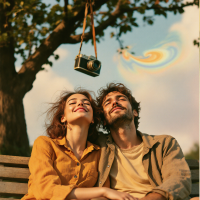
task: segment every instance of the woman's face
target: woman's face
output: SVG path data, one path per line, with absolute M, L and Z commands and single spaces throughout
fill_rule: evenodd
M 66 122 L 69 124 L 75 124 L 79 123 L 80 120 L 84 121 L 84 123 L 89 123 L 87 124 L 93 123 L 93 110 L 90 102 L 88 98 L 85 96 L 81 94 L 72 94 L 67 100 L 65 105 L 64 114 L 61 119 L 61 122 Z

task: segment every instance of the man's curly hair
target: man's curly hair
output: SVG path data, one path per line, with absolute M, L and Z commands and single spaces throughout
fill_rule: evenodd
M 141 109 L 140 107 L 140 103 L 136 101 L 134 97 L 133 98 L 132 93 L 124 84 L 120 83 L 110 83 L 105 86 L 107 87 L 103 87 L 98 90 L 98 96 L 96 100 L 99 108 L 100 108 L 100 111 L 101 123 L 104 129 L 109 132 L 109 127 L 106 125 L 104 125 L 105 117 L 104 117 L 102 104 L 106 96 L 111 92 L 119 92 L 125 95 L 128 99 L 132 107 L 132 110 L 136 110 L 138 114 L 138 116 L 134 118 L 134 121 L 136 129 L 137 130 L 139 125 L 139 121 L 140 117 L 139 118 L 139 113 Z

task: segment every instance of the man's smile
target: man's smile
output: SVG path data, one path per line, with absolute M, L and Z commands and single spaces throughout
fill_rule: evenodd
M 112 113 L 119 110 L 124 110 L 124 108 L 122 107 L 117 106 L 117 107 L 112 108 L 110 112 L 111 113 Z

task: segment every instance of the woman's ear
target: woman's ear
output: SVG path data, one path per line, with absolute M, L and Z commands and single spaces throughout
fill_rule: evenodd
M 67 120 L 66 119 L 63 115 L 61 118 L 61 122 L 63 123 Z

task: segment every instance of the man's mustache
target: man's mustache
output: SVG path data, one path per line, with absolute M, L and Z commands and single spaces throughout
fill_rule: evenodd
M 119 108 L 126 109 L 126 108 L 120 105 L 117 105 L 113 107 L 109 112 L 109 114 L 112 113 L 113 110 L 118 107 Z

